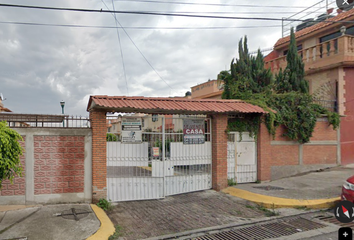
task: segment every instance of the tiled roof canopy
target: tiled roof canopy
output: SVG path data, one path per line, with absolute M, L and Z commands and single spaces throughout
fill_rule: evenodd
M 194 99 L 176 98 L 138 97 L 110 96 L 104 95 L 102 96 L 90 96 L 87 111 L 94 109 L 101 109 L 108 112 L 128 112 L 126 113 L 134 112 L 156 114 L 201 114 L 224 113 L 268 113 L 261 108 L 240 100 L 230 100 L 208 99 Z
M 330 18 L 325 21 L 303 29 L 295 33 L 296 40 L 298 38 L 312 33 L 323 29 L 329 26 L 333 26 L 334 24 L 341 25 L 346 25 L 345 22 L 339 23 L 337 22 L 340 21 L 348 21 L 354 18 L 354 8 L 346 12 L 343 12 L 332 18 Z M 290 42 L 290 36 L 286 36 L 286 37 L 279 39 L 276 43 L 274 47 L 276 47 L 282 45 L 282 44 Z M 339 32 L 339 27 L 338 30 Z
M 0 106 L 0 112 L 12 112 L 10 109 Z

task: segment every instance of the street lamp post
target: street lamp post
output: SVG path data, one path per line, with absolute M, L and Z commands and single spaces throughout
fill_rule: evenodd
M 62 113 L 64 116 L 64 110 L 65 102 L 62 100 L 60 103 L 62 109 Z M 65 126 L 64 123 L 64 118 L 63 121 L 63 128 Z

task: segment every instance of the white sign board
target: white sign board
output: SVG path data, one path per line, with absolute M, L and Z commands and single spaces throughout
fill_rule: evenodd
M 134 142 L 142 142 L 142 122 L 141 118 L 123 118 L 122 121 L 122 130 L 121 139 L 123 143 Z

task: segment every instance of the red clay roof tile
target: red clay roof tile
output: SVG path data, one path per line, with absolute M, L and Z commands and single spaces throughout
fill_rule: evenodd
M 177 114 L 197 114 L 220 113 L 233 113 L 237 112 L 242 113 L 268 113 L 260 107 L 250 104 L 240 100 L 231 100 L 209 99 L 164 98 L 148 97 L 135 97 L 115 96 L 97 95 L 95 96 L 90 96 L 87 111 L 94 109 L 101 109 L 110 112 L 135 112 L 146 113 Z
M 332 18 L 330 18 L 326 21 L 325 22 L 321 22 L 312 26 L 306 28 L 299 31 L 295 32 L 295 37 L 298 38 L 316 31 L 324 28 L 335 23 L 332 22 L 342 21 L 354 16 L 354 8 L 346 12 L 343 12 Z M 276 47 L 282 44 L 286 43 L 290 41 L 290 35 L 279 39 L 274 46 L 275 47 Z

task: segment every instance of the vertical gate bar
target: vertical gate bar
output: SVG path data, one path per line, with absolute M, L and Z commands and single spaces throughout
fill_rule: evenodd
M 165 191 L 166 193 L 165 186 L 165 115 L 162 115 L 162 151 L 163 171 L 162 170 L 163 176 L 163 197 L 165 197 Z
M 257 168 L 258 170 L 258 146 L 257 148 L 258 144 L 257 145 L 258 138 L 255 137 L 254 140 L 254 144 L 255 160 L 255 176 L 254 174 L 255 178 L 255 181 L 259 180 L 258 179 L 257 174 L 258 176 Z
M 237 162 L 238 164 L 237 157 L 237 142 L 238 144 L 237 138 L 237 134 L 239 137 L 239 133 L 235 132 L 234 135 L 234 139 L 235 149 L 234 153 L 235 155 L 234 159 L 235 163 L 234 164 L 234 181 L 237 183 L 239 179 L 238 180 L 237 167 Z
M 212 150 L 213 146 L 212 143 L 212 121 L 211 117 L 209 118 L 210 124 L 210 141 L 211 145 L 210 152 L 210 158 L 211 158 L 210 160 L 209 175 L 211 181 L 210 182 L 209 188 L 213 187 L 212 186 L 212 161 L 213 163 L 212 158 Z

